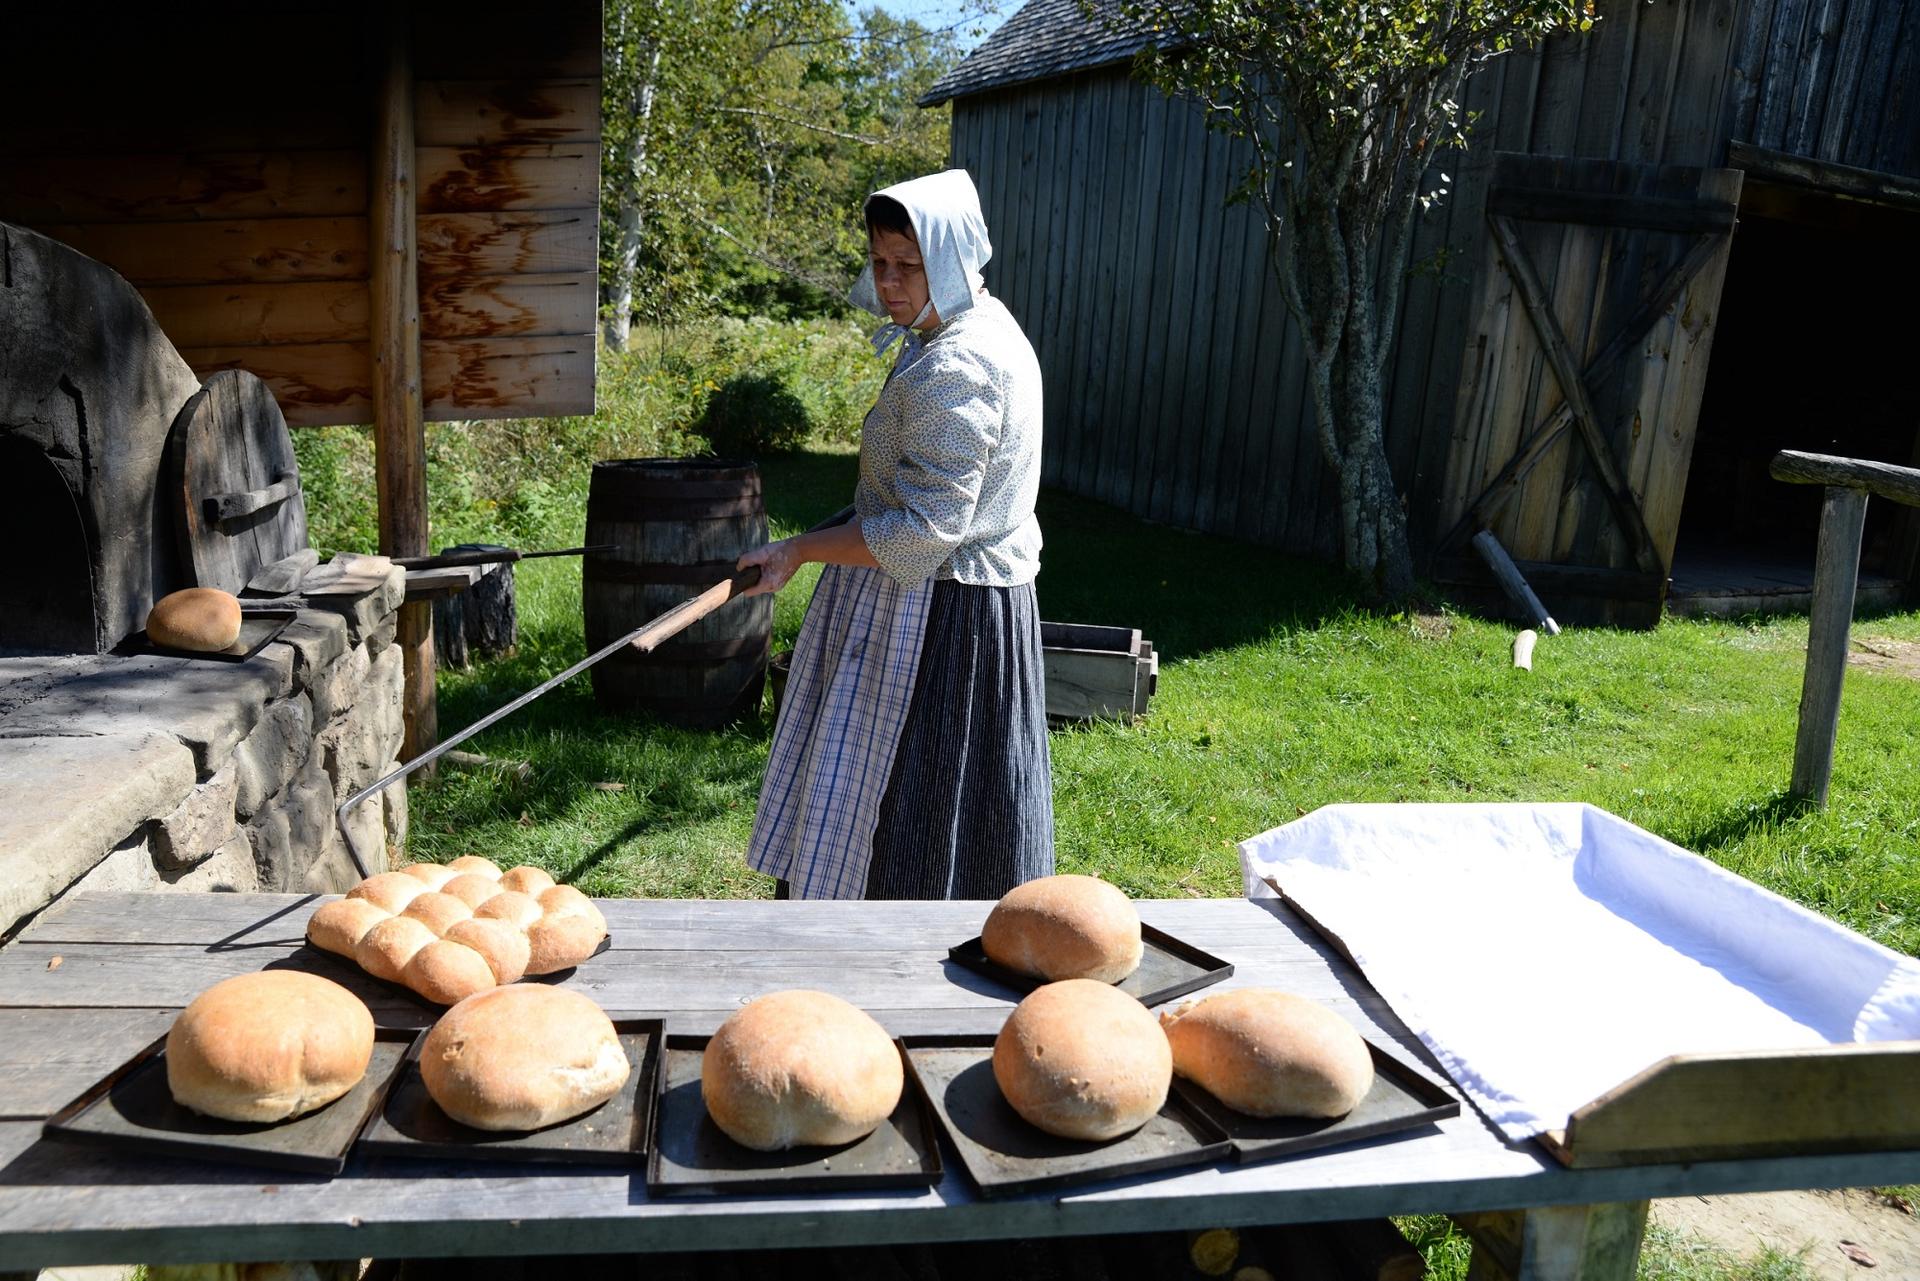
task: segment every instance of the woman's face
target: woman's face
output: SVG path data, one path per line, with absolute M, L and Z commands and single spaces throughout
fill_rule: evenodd
M 911 237 L 883 229 L 876 229 L 870 236 L 870 260 L 877 293 L 895 323 L 905 326 L 913 324 L 929 301 L 929 286 L 918 243 Z M 930 313 L 922 327 L 931 327 L 939 322 L 937 315 Z

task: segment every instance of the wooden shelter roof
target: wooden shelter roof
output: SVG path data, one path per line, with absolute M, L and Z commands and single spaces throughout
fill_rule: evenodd
M 964 60 L 937 81 L 919 103 L 928 107 L 954 99 L 1126 61 L 1150 43 L 1147 31 L 1116 32 L 1084 11 L 1081 0 L 1030 0 Z

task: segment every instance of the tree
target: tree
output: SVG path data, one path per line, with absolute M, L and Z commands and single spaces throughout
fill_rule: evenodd
M 1414 585 L 1405 513 L 1394 487 L 1384 447 L 1382 386 L 1402 297 L 1408 248 L 1416 214 L 1447 194 L 1426 179 L 1444 149 L 1465 147 L 1467 126 L 1458 104 L 1465 78 L 1489 59 L 1560 30 L 1588 30 L 1593 20 L 1593 0 L 1082 0 L 1097 21 L 1149 37 L 1137 69 L 1164 91 L 1197 100 L 1211 126 L 1248 142 L 1252 160 L 1236 197 L 1255 200 L 1264 215 L 1277 284 L 1304 337 L 1320 449 L 1339 482 L 1342 560 L 1384 601 L 1402 600 Z

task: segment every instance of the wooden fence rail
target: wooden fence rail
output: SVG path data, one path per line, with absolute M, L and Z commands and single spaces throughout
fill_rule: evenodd
M 1770 475 L 1782 482 L 1825 485 L 1826 491 L 1818 537 L 1807 657 L 1789 793 L 1824 809 L 1828 797 L 1839 710 L 1858 575 L 1865 514 L 1869 494 L 1920 508 L 1920 470 L 1870 461 L 1781 450 L 1770 465 Z

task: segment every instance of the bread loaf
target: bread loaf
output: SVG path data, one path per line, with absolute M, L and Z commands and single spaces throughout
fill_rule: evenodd
M 320 906 L 309 919 L 306 936 L 315 946 L 350 958 L 375 977 L 404 984 L 429 1000 L 448 1005 L 492 985 L 514 983 L 527 974 L 545 975 L 577 966 L 596 953 L 607 933 L 605 917 L 590 899 L 574 887 L 555 884 L 550 875 L 538 868 L 522 867 L 503 873 L 488 859 L 468 854 L 447 865 L 416 865 L 368 877 L 350 889 L 343 900 Z M 431 943 L 446 943 L 424 954 Z
M 1241 989 L 1186 1003 L 1160 1015 L 1178 1073 L 1203 1087 L 1230 1108 L 1258 1117 L 1340 1117 L 1351 1111 L 1370 1091 L 1374 1075 L 1372 1056 L 1361 1035 L 1343 1018 L 1309 998 L 1268 989 Z
M 1137 1000 L 1100 981 L 1077 979 L 1047 984 L 1025 997 L 996 1037 L 992 1059 L 993 1075 L 1007 1101 L 1026 1121 L 1051 1134 L 1072 1139 L 1107 1140 L 1135 1131 L 1162 1107 L 1171 1083 L 1172 1057 L 1167 1040 L 1152 1015 Z
M 571 1119 L 602 1105 L 625 1085 L 632 1069 L 610 1018 L 588 997 L 564 988 L 525 984 L 497 987 L 463 999 L 439 1019 L 424 1041 L 420 1058 L 423 1085 L 446 1115 L 463 1124 L 488 1131 L 536 1129 Z
M 702 1061 L 702 1094 L 710 1117 L 723 1132 L 743 1146 L 761 1151 L 849 1143 L 870 1133 L 897 1107 L 905 1081 L 899 1052 L 885 1030 L 865 1012 L 839 998 L 818 991 L 790 990 L 759 997 L 731 1016 L 708 1042 Z
M 982 947 L 991 960 L 1016 971 L 1051 981 L 1080 978 L 1115 984 L 1136 970 L 1143 952 L 1140 922 L 1133 905 L 1120 890 L 1096 877 L 1064 874 L 1027 881 L 1003 896 L 988 917 L 981 935 Z
M 216 588 L 195 587 L 170 593 L 154 604 L 147 618 L 146 629 L 149 641 L 156 645 L 195 652 L 215 652 L 227 649 L 236 643 L 243 622 L 238 598 Z
M 169 1088 L 176 1102 L 204 1115 L 239 1122 L 267 1123 L 291 1118 L 321 1107 L 351 1090 L 364 1076 L 373 1051 L 374 1023 L 365 1005 L 345 988 L 317 976 L 294 971 L 276 970 L 238 976 L 220 982 L 197 996 L 175 1020 L 167 1036 L 165 1059 Z

